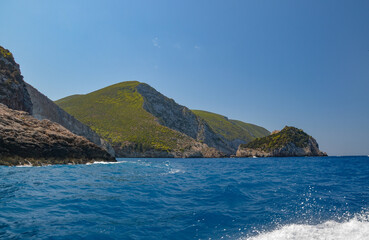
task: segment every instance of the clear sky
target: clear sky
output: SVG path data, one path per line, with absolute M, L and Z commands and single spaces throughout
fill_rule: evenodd
M 292 125 L 303 129 L 318 140 L 321 149 L 331 155 L 369 155 L 369 1 L 334 0 L 292 1 L 203 0 L 167 1 L 154 0 L 143 1 L 103 0 L 99 1 L 55 0 L 0 0 L 0 45 L 12 51 L 21 68 L 26 81 L 54 100 L 77 93 L 87 93 L 118 82 L 136 80 L 149 84 L 165 95 L 192 109 L 200 109 L 222 114 L 231 118 L 261 125 L 269 130 L 280 129 L 287 125 Z

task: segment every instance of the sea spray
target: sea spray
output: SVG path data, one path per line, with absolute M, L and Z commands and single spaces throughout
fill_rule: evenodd
M 252 237 L 240 238 L 240 240 L 309 240 L 313 239 L 316 240 L 360 240 L 369 239 L 369 216 L 367 211 L 366 213 L 358 214 L 353 218 L 349 220 L 341 222 L 333 221 L 327 221 L 323 223 L 315 225 L 297 224 L 292 224 L 286 225 L 269 232 L 264 232 Z

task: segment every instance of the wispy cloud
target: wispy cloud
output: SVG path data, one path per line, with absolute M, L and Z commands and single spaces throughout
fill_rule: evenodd
M 200 48 L 201 50 L 200 46 L 196 45 L 195 44 L 194 48 L 199 50 Z
M 159 48 L 160 48 L 159 42 L 159 38 L 157 37 L 156 37 L 152 39 L 153 46 Z
M 183 48 L 182 47 L 180 43 L 177 43 L 173 45 L 175 47 L 173 48 L 179 49 Z

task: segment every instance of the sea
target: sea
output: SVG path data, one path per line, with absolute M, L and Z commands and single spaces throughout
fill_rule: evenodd
M 39 167 L 0 167 L 0 239 L 177 239 L 198 239 L 273 240 L 304 239 L 331 240 L 362 240 L 369 239 L 369 156 L 364 156 L 350 157 L 251 158 L 193 159 L 119 159 L 117 163 L 108 163 L 98 162 L 87 165 L 59 165 Z

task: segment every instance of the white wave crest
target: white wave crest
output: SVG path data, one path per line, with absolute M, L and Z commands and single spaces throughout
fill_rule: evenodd
M 262 233 L 256 236 L 247 238 L 242 238 L 239 240 L 308 240 L 369 240 L 369 214 L 363 214 L 355 217 L 345 222 L 328 221 L 324 223 L 316 225 L 312 225 L 294 224 L 284 226 L 276 230 L 269 232 Z
M 33 165 L 31 164 L 28 164 L 24 165 L 17 165 L 14 167 L 22 168 L 29 167 L 33 167 Z
M 117 164 L 124 163 L 127 161 L 123 161 L 111 162 L 106 162 L 100 161 L 96 161 L 92 163 L 87 163 L 86 165 L 101 164 Z
M 185 173 L 185 171 L 178 169 L 169 169 L 171 170 L 167 173 L 172 174 L 181 173 Z

